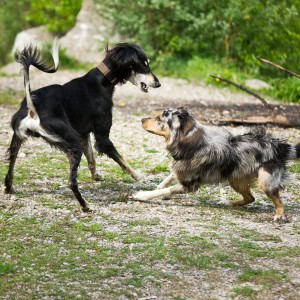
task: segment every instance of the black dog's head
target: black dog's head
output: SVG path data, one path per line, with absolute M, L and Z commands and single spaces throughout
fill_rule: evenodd
M 104 62 L 112 72 L 118 83 L 124 83 L 128 81 L 137 86 L 144 92 L 148 92 L 149 87 L 157 88 L 161 86 L 161 85 L 158 79 L 152 72 L 149 65 L 149 61 L 146 55 L 141 48 L 136 45 L 127 43 L 119 43 L 110 49 L 106 49 L 106 56 Z

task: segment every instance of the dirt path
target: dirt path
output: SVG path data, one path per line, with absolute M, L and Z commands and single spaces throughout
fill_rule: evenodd
M 186 105 L 198 103 L 204 105 L 233 103 L 237 105 L 257 104 L 257 100 L 242 94 L 237 94 L 196 83 L 166 78 L 161 78 L 162 88 L 143 94 L 130 84 L 118 87 L 115 94 L 114 120 L 111 137 L 117 147 L 136 169 L 147 175 L 148 179 L 145 183 L 135 183 L 121 173 L 115 164 L 105 157 L 97 157 L 97 164 L 102 170 L 106 179 L 103 183 L 94 183 L 90 181 L 86 163 L 82 161 L 80 185 L 83 195 L 88 199 L 95 212 L 88 218 L 77 209 L 76 202 L 67 187 L 67 164 L 65 157 L 38 140 L 29 140 L 21 150 L 16 173 L 16 194 L 11 197 L 0 193 L 0 224 L 4 233 L 8 223 L 12 225 L 30 218 L 42 226 L 38 229 L 50 228 L 55 222 L 70 231 L 83 225 L 90 229 L 82 233 L 80 244 L 94 242 L 96 249 L 90 249 L 88 262 L 64 261 L 71 265 L 68 276 L 62 277 L 50 267 L 46 277 L 41 277 L 39 286 L 27 284 L 23 277 L 26 273 L 35 278 L 42 268 L 36 261 L 29 269 L 23 270 L 20 266 L 20 255 L 4 246 L 15 237 L 9 235 L 1 237 L 0 257 L 10 262 L 15 255 L 17 272 L 1 276 L 6 283 L 0 291 L 0 298 L 6 299 L 13 298 L 25 299 L 31 295 L 38 299 L 231 299 L 300 299 L 300 228 L 299 165 L 292 163 L 292 169 L 295 179 L 282 194 L 289 222 L 283 224 L 273 224 L 273 205 L 255 189 L 257 201 L 247 207 L 234 209 L 224 205 L 224 201 L 237 199 L 237 195 L 225 185 L 206 186 L 194 195 L 176 197 L 168 201 L 135 202 L 127 199 L 129 194 L 140 189 L 152 189 L 167 173 L 167 166 L 171 161 L 166 152 L 162 140 L 143 131 L 140 125 L 141 116 L 151 114 L 168 106 Z M 1 182 L 6 171 L 4 156 L 11 137 L 10 117 L 17 107 L 11 106 L 0 106 L 0 136 Z M 39 74 L 35 70 L 32 74 L 32 89 L 51 83 L 62 83 L 82 74 L 78 72 L 59 71 L 57 75 Z M 300 140 L 300 130 L 269 127 L 269 131 L 294 143 Z M 13 89 L 23 91 L 22 77 L 0 77 L 0 90 Z M 95 265 L 99 270 L 118 269 L 105 277 L 85 271 Z M 18 240 L 30 238 L 34 245 L 37 233 L 23 232 Z M 53 239 L 58 233 L 49 230 L 45 234 L 54 247 L 56 243 Z M 246 132 L 246 127 L 227 128 L 235 133 Z M 82 278 L 70 272 L 74 266 L 82 271 Z M 108 251 L 105 258 L 98 260 L 100 248 Z M 53 287 L 49 287 L 47 276 L 51 278 Z M 13 290 L 9 288 L 11 282 L 17 282 Z M 70 278 L 80 283 L 80 287 L 73 284 Z M 31 245 L 22 252 L 29 254 Z M 80 257 L 81 249 L 78 245 L 76 252 Z M 59 248 L 69 249 L 66 245 L 60 244 Z M 97 225 L 101 230 L 92 231 Z M 45 265 L 50 263 L 46 258 Z

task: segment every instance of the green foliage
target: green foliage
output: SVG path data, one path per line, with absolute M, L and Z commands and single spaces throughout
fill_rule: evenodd
M 267 91 L 267 94 L 279 99 L 283 99 L 285 101 L 292 102 L 296 102 L 300 103 L 300 81 L 299 79 L 294 77 L 290 77 L 284 80 L 282 80 L 283 76 L 280 78 L 274 78 L 270 79 L 270 82 L 273 87 L 273 89 L 269 91 Z
M 255 68 L 250 66 L 243 68 L 232 62 L 227 64 L 217 59 L 197 56 L 195 55 L 190 58 L 183 58 L 177 55 L 171 55 L 162 60 L 155 61 L 151 66 L 161 75 L 166 76 L 170 76 L 192 80 L 200 80 L 205 82 L 208 84 L 213 84 L 219 87 L 226 87 L 234 91 L 238 91 L 238 89 L 225 83 L 219 81 L 210 77 L 210 74 L 219 75 L 224 78 L 237 82 L 240 84 L 244 85 L 245 80 L 256 78 L 264 80 L 272 86 L 272 89 L 259 91 L 260 96 L 265 96 L 265 95 L 288 102 L 295 102 L 300 103 L 300 80 L 295 77 L 287 77 L 283 72 L 279 73 L 274 72 L 274 77 L 270 74 L 260 74 L 258 68 L 261 63 L 257 59 Z
M 0 33 L 1 37 L 0 42 L 0 65 L 5 63 L 8 61 L 11 48 L 13 44 L 16 34 L 20 31 L 26 27 L 25 17 L 26 13 L 29 9 L 29 0 L 5 0 L 1 1 L 0 10 Z
M 0 31 L 1 35 L 0 44 L 0 65 L 7 63 L 9 61 L 10 53 L 12 47 L 17 33 L 29 27 L 40 25 L 47 25 L 48 30 L 60 35 L 64 34 L 75 25 L 76 18 L 81 6 L 82 0 L 55 0 L 51 1 L 43 0 L 2 0 L 0 7 Z
M 59 67 L 60 69 L 77 70 L 87 69 L 87 65 L 86 63 L 82 63 L 75 58 L 67 54 L 65 49 L 61 48 L 59 48 Z M 50 56 L 52 44 L 45 44 L 44 48 L 43 49 L 46 57 L 50 57 L 49 58 L 51 61 L 52 59 Z
M 59 34 L 63 34 L 67 32 L 71 28 L 75 25 L 76 18 L 81 6 L 82 0 L 55 0 L 51 1 L 45 0 L 31 0 L 31 10 L 27 16 L 27 20 L 37 25 L 47 25 L 49 31 Z
M 178 54 L 182 57 L 193 55 L 224 58 L 227 62 L 231 60 L 243 65 L 258 67 L 254 56 L 262 56 L 288 67 L 297 65 L 299 57 L 300 23 L 299 22 L 300 0 L 288 0 L 283 1 L 273 0 L 231 0 L 227 1 L 215 0 L 193 0 L 189 1 L 179 0 L 142 0 L 136 1 L 108 0 L 96 0 L 100 7 L 99 11 L 105 16 L 114 20 L 118 31 L 126 35 L 130 32 L 131 36 L 142 45 L 147 51 L 152 50 L 152 55 L 160 53 L 169 54 Z M 265 72 L 269 72 L 269 68 L 264 68 Z

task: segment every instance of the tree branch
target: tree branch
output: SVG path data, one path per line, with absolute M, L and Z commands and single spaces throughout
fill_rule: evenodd
M 273 107 L 263 98 L 257 94 L 252 91 L 249 90 L 243 86 L 231 81 L 227 79 L 225 79 L 221 77 L 213 75 L 209 75 L 212 77 L 216 79 L 218 79 L 229 84 L 233 85 L 238 88 L 248 93 L 261 101 L 266 108 L 271 112 L 273 120 L 277 119 L 276 118 L 276 114 Z
M 289 70 L 285 68 L 283 68 L 283 67 L 272 62 L 262 58 L 256 58 L 259 60 L 263 62 L 271 65 L 285 72 L 290 75 L 294 76 L 298 78 L 300 78 L 300 75 Z

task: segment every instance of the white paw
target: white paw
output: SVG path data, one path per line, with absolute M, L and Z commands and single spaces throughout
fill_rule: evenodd
M 281 222 L 286 220 L 285 216 L 284 215 L 284 214 L 280 215 L 275 215 L 274 218 L 274 222 Z
M 137 192 L 137 193 L 133 195 L 133 199 L 137 200 L 141 200 L 143 201 L 151 199 L 149 197 L 149 191 L 141 191 Z
M 145 175 L 135 172 L 136 173 L 132 174 L 132 176 L 136 181 L 141 182 L 145 182 L 147 178 Z
M 158 184 L 156 188 L 159 189 L 165 188 L 165 185 L 161 183 L 159 185 Z
M 92 176 L 93 180 L 98 181 L 104 181 L 104 177 L 100 172 L 96 171 Z

